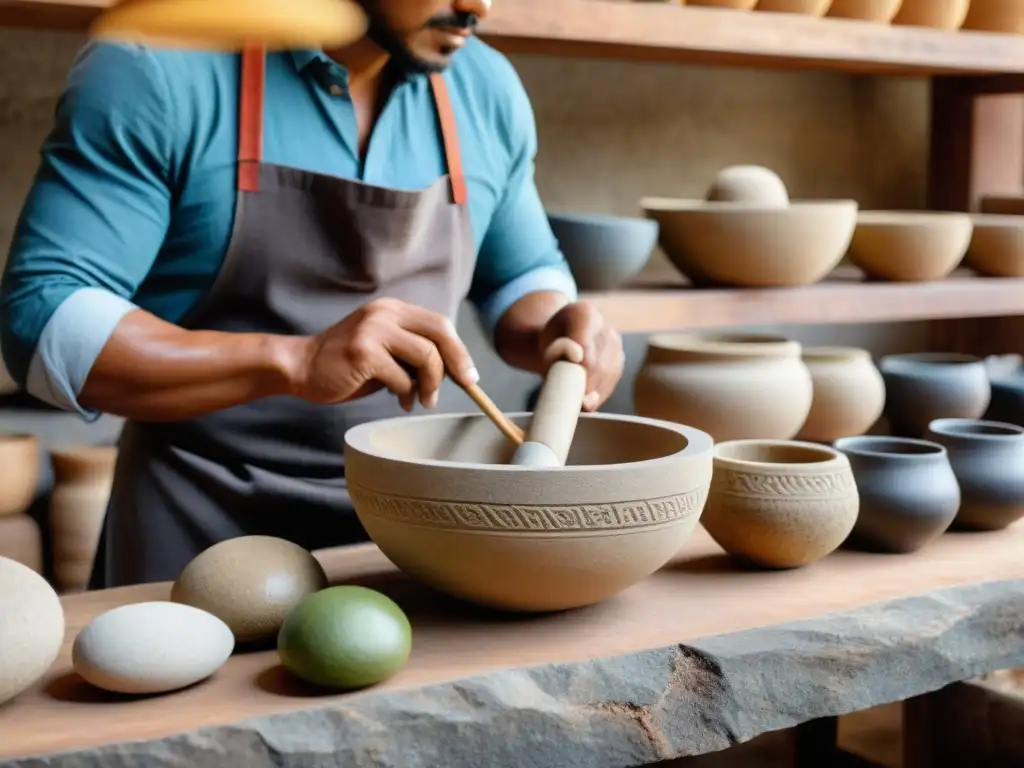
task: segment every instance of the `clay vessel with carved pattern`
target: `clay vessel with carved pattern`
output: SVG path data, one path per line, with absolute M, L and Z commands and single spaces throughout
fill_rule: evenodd
M 729 554 L 762 567 L 784 569 L 805 566 L 827 556 L 840 546 L 854 528 L 859 512 L 859 499 L 849 460 L 843 453 L 829 447 L 795 441 L 738 440 L 716 445 L 714 451 L 714 474 L 702 524 L 715 541 Z
M 524 612 L 563 610 L 599 602 L 638 582 L 667 563 L 690 534 L 701 516 L 711 479 L 713 443 L 709 435 L 691 427 L 630 416 L 585 414 L 580 418 L 565 468 L 536 468 L 509 465 L 514 447 L 483 414 L 436 414 L 377 421 L 351 428 L 345 436 L 346 477 L 351 498 L 361 523 L 386 556 L 403 571 L 437 589 L 464 600 L 499 609 Z M 529 415 L 510 414 L 514 423 L 528 427 Z

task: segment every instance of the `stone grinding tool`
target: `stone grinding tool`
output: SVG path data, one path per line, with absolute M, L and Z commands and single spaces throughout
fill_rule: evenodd
M 553 360 L 547 372 L 534 410 L 532 419 L 522 443 L 516 450 L 510 464 L 533 467 L 561 467 L 565 465 L 579 418 L 583 400 L 586 394 L 587 374 L 581 363 L 584 356 L 583 350 L 577 343 L 567 339 L 558 339 L 548 349 L 544 359 Z

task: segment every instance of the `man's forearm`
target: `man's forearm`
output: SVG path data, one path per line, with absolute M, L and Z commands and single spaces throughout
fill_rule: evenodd
M 494 340 L 496 350 L 501 358 L 509 365 L 523 370 L 538 373 L 544 373 L 543 352 L 540 341 L 542 331 L 552 317 L 565 306 L 570 303 L 570 299 L 560 292 L 538 291 L 526 295 L 511 306 L 502 316 L 495 329 Z
M 265 397 L 292 393 L 297 385 L 305 353 L 306 339 L 276 335 L 184 330 L 141 310 L 134 310 L 125 316 L 105 345 L 89 373 L 78 401 L 85 407 L 137 420 L 166 421 L 193 418 Z

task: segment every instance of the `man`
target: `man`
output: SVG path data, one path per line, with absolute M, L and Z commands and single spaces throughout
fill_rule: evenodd
M 580 343 L 588 373 L 587 411 L 607 399 L 622 373 L 622 341 L 591 306 L 576 301 L 575 288 L 549 228 L 534 182 L 535 129 L 528 99 L 509 62 L 470 34 L 488 9 L 488 0 L 360 0 L 370 20 L 368 36 L 343 50 L 231 54 L 163 50 L 106 44 L 87 47 L 73 69 L 14 238 L 0 299 L 4 361 L 28 392 L 91 419 L 102 411 L 126 416 L 119 465 L 92 583 L 93 588 L 172 579 L 194 555 L 217 541 L 246 533 L 283 536 L 311 548 L 365 541 L 344 487 L 343 434 L 354 424 L 445 404 L 445 372 L 465 386 L 479 377 L 450 320 L 466 295 L 475 303 L 501 357 L 517 368 L 542 373 L 546 346 L 564 335 Z

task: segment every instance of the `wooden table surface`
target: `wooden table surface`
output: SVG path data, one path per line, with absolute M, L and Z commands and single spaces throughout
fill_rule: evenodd
M 916 555 L 892 556 L 841 551 L 804 569 L 778 572 L 744 570 L 731 563 L 700 527 L 672 563 L 650 578 L 600 605 L 555 615 L 524 617 L 500 615 L 466 606 L 435 593 L 400 574 L 373 545 L 318 553 L 334 583 L 361 583 L 391 595 L 409 614 L 414 626 L 414 650 L 408 667 L 382 687 L 407 689 L 502 668 L 535 666 L 663 647 L 703 637 L 809 618 L 946 587 L 1019 578 L 1024 574 L 1024 521 L 1003 532 L 974 534 L 950 533 Z M 209 725 L 237 722 L 251 717 L 338 704 L 346 697 L 312 692 L 281 670 L 273 650 L 236 654 L 215 677 L 188 690 L 159 697 L 131 700 L 93 690 L 71 672 L 70 651 L 75 634 L 93 617 L 109 608 L 133 602 L 168 598 L 169 584 L 159 584 L 98 592 L 64 598 L 68 629 L 62 653 L 48 675 L 34 688 L 0 709 L 0 758 L 82 749 L 102 744 L 155 739 Z

